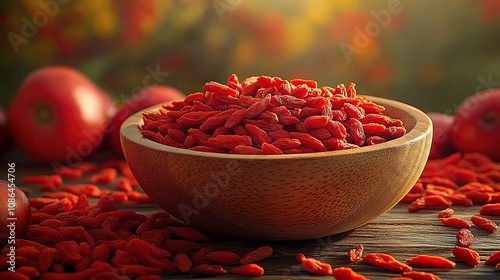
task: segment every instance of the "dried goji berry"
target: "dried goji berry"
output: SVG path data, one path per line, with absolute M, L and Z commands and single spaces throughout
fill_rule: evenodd
M 473 201 L 465 195 L 460 193 L 455 193 L 453 194 L 448 196 L 447 198 L 451 201 L 453 205 L 467 206 L 471 206 L 473 205 Z
M 304 270 L 310 273 L 317 275 L 328 275 L 332 274 L 332 270 L 331 265 L 328 264 L 312 258 L 304 258 L 301 263 Z
M 40 274 L 37 268 L 36 267 L 28 266 L 21 266 L 23 267 L 16 268 L 16 272 L 22 274 L 23 274 L 29 277 L 29 279 L 36 279 Z M 2 278 L 5 279 L 9 279 L 6 277 Z
M 480 258 L 479 254 L 475 251 L 466 247 L 455 246 L 452 251 L 453 254 L 457 259 L 466 263 L 473 267 L 474 267 L 478 266 L 480 262 Z
M 18 280 L 28 280 L 31 278 L 27 275 L 22 273 L 17 273 L 9 271 L 0 271 L 0 277 L 1 279 Z
M 379 253 L 371 253 L 366 255 L 362 258 L 364 262 L 377 266 L 384 268 L 388 270 L 399 272 L 411 271 L 412 269 L 411 267 L 397 260 L 393 257 L 387 254 Z
M 207 254 L 211 251 L 211 247 L 210 246 L 206 246 L 201 248 L 193 255 L 192 260 L 191 258 L 193 264 L 199 264 L 209 260 L 205 258 L 206 254 Z
M 447 208 L 442 210 L 438 213 L 438 218 L 446 218 L 450 217 L 454 214 L 454 210 L 451 208 Z
M 243 264 L 243 265 L 230 269 L 230 273 L 239 275 L 252 276 L 260 276 L 264 275 L 264 269 L 260 266 L 256 264 Z
M 207 119 L 217 114 L 219 112 L 215 111 L 196 111 L 194 112 L 189 112 L 184 114 L 176 120 L 179 124 L 190 127 L 194 127 L 198 125 L 200 125 Z
M 236 253 L 229 251 L 213 251 L 206 254 L 205 257 L 210 260 L 218 264 L 231 265 L 239 264 L 240 262 L 240 258 Z
M 331 133 L 327 129 L 323 127 L 324 128 L 320 128 L 309 131 L 309 134 L 314 137 L 321 140 L 322 139 L 326 139 L 330 137 L 331 137 Z
M 252 144 L 252 140 L 253 139 L 248 136 L 238 135 L 218 135 L 216 136 L 211 138 L 207 141 L 210 146 L 216 148 L 222 148 L 226 149 L 233 150 L 235 146 L 242 145 L 251 146 Z
M 330 120 L 331 119 L 327 116 L 319 115 L 314 115 L 306 118 L 303 123 L 305 128 L 309 131 L 312 130 L 325 127 L 328 123 Z
M 441 195 L 428 195 L 424 197 L 425 203 L 425 207 L 429 209 L 430 208 L 447 208 L 451 206 L 452 206 L 452 202 L 446 197 Z
M 75 185 L 67 185 L 62 188 L 62 190 L 79 196 L 80 195 L 85 194 L 86 196 L 95 198 L 101 196 L 101 191 L 96 185 L 92 184 L 77 184 Z
M 493 215 L 500 216 L 500 203 L 492 203 L 490 204 L 486 204 L 481 207 L 479 211 L 480 214 L 483 215 Z
M 104 168 L 102 169 L 96 173 L 90 176 L 90 182 L 96 184 L 94 183 L 108 184 L 112 183 L 115 179 L 117 175 L 117 170 L 114 168 Z
M 371 136 L 367 138 L 365 142 L 367 146 L 383 143 L 387 141 L 386 139 L 380 136 Z
M 362 244 L 359 244 L 354 247 L 354 248 L 349 250 L 347 255 L 350 261 L 353 262 L 360 260 L 362 256 L 363 250 L 364 249 Z
M 333 269 L 332 273 L 336 280 L 367 280 L 368 278 L 358 273 L 354 272 L 351 268 L 347 267 L 338 267 Z
M 474 204 L 479 205 L 483 205 L 488 203 L 491 202 L 491 197 L 492 199 L 491 193 L 478 191 L 470 191 L 466 192 L 463 192 L 463 194 L 469 198 L 473 203 Z
M 413 193 L 409 192 L 399 201 L 402 203 L 411 203 L 417 200 L 418 199 L 423 197 L 423 194 L 421 193 Z M 411 209 L 409 207 L 409 212 L 413 212 L 424 208 L 422 203 L 422 208 L 419 208 L 420 206 L 413 205 Z
M 290 132 L 290 137 L 293 138 L 297 139 L 301 142 L 304 147 L 309 148 L 316 151 L 327 151 L 325 147 L 321 141 L 308 134 L 304 133 L 296 132 Z
M 457 192 L 455 191 L 457 190 L 450 189 L 450 188 L 432 184 L 427 184 L 425 187 L 425 194 L 426 196 L 433 195 L 440 195 L 446 197 L 447 197 Z
M 442 223 L 447 226 L 457 228 L 463 228 L 467 229 L 471 227 L 471 224 L 467 221 L 461 218 L 453 217 L 449 217 L 451 218 L 439 218 Z
M 500 263 L 500 251 L 497 251 L 492 254 L 492 256 L 491 254 L 485 262 L 485 265 L 498 265 L 496 264 Z
M 273 249 L 268 246 L 264 246 L 257 249 L 247 253 L 240 259 L 240 263 L 243 264 L 247 264 L 259 261 L 265 258 L 270 257 L 273 253 Z
M 325 126 L 328 131 L 337 138 L 340 139 L 345 139 L 347 134 L 347 131 L 345 127 L 341 122 L 334 120 L 330 120 Z
M 196 251 L 202 247 L 203 246 L 199 244 L 192 241 L 185 240 L 179 239 L 166 239 L 161 245 L 162 248 L 169 252 L 173 254 L 183 253 L 192 251 Z
M 275 140 L 272 143 L 274 146 L 282 150 L 293 149 L 300 147 L 302 143 L 297 139 L 283 138 L 279 138 Z
M 136 264 L 134 265 L 123 265 L 116 270 L 122 275 L 135 276 L 143 276 L 159 274 L 163 271 L 161 268 L 152 267 L 141 265 Z
M 204 234 L 191 227 L 174 227 L 172 226 L 168 228 L 168 229 L 181 239 L 193 241 L 207 241 L 208 237 Z
M 201 264 L 194 267 L 193 267 L 192 271 L 195 273 L 207 275 L 223 275 L 227 273 L 227 272 L 223 267 L 219 265 Z
M 84 172 L 80 169 L 67 167 L 68 166 L 60 166 L 55 168 L 55 172 L 61 176 L 62 178 L 71 179 L 79 179 L 82 177 L 83 173 Z
M 188 256 L 184 253 L 180 253 L 180 254 L 175 255 L 174 260 L 174 264 L 175 262 L 178 271 L 182 273 L 186 273 L 190 271 L 192 267 L 192 263 Z
M 403 272 L 402 275 L 405 279 L 422 280 L 439 280 L 442 278 L 440 278 L 436 275 L 432 273 L 428 272 L 412 271 L 408 271 L 410 272 Z
M 455 267 L 456 263 L 452 261 L 442 257 L 438 256 L 423 255 L 419 255 L 412 258 L 407 259 L 407 262 L 412 265 L 416 265 L 421 267 L 432 268 L 437 268 L 450 269 Z
M 23 246 L 25 247 L 21 247 L 17 248 L 15 252 L 17 256 L 25 257 L 32 260 L 37 260 L 40 255 L 40 250 L 33 246 Z
M 474 215 L 474 216 L 471 217 L 471 220 L 473 224 L 486 230 L 492 232 L 496 231 L 498 228 L 496 223 L 489 219 L 479 216 Z

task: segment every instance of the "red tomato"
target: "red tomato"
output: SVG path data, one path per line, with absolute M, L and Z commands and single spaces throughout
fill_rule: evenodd
M 52 66 L 35 71 L 25 78 L 17 94 L 11 104 L 8 111 L 9 126 L 15 142 L 26 155 L 39 162 L 62 162 L 62 164 L 70 165 L 80 161 L 94 152 L 102 143 L 107 122 L 114 113 L 115 109 L 113 100 L 90 80 L 81 73 L 74 69 L 62 66 Z
M 14 245 L 15 240 L 23 237 L 26 233 L 31 220 L 31 208 L 28 199 L 24 193 L 12 183 L 0 180 L 0 248 L 7 244 Z M 13 183 L 15 177 L 9 178 Z
M 110 143 L 115 153 L 123 158 L 123 154 L 120 141 L 120 127 L 126 118 L 139 111 L 158 104 L 172 101 L 184 99 L 185 95 L 181 92 L 173 87 L 157 85 L 145 88 L 134 95 L 125 102 L 118 110 L 111 121 L 108 130 Z

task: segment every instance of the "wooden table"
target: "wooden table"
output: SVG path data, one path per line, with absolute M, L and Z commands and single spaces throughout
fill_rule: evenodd
M 494 252 L 500 250 L 500 232 L 490 233 L 474 226 L 471 230 L 475 237 L 475 241 L 471 247 L 481 255 L 481 263 L 477 268 L 472 268 L 466 264 L 456 260 L 451 251 L 456 244 L 456 234 L 459 229 L 443 226 L 437 217 L 438 210 L 425 210 L 415 213 L 408 213 L 406 204 L 399 204 L 391 210 L 373 221 L 357 229 L 344 233 L 312 240 L 292 242 L 256 242 L 236 240 L 219 237 L 211 237 L 211 241 L 207 243 L 214 250 L 230 250 L 242 254 L 264 245 L 273 246 L 274 252 L 272 257 L 258 263 L 265 269 L 265 276 L 251 279 L 331 279 L 331 277 L 311 275 L 302 271 L 295 258 L 295 254 L 299 252 L 328 263 L 334 267 L 347 266 L 371 279 L 386 279 L 400 276 L 400 274 L 370 265 L 363 262 L 349 263 L 346 254 L 348 250 L 360 243 L 364 245 L 364 253 L 387 253 L 401 261 L 420 254 L 436 255 L 448 258 L 457 262 L 456 269 L 425 269 L 414 266 L 414 271 L 425 271 L 432 272 L 444 279 L 500 279 L 500 272 L 494 270 L 493 266 L 484 266 L 484 261 Z M 50 167 L 18 164 L 16 174 L 19 184 L 22 177 L 26 175 L 51 174 Z M 455 206 L 455 216 L 468 219 L 473 215 L 478 214 L 479 206 L 463 207 Z M 160 210 L 156 205 L 119 205 L 120 208 L 132 209 L 145 214 L 149 214 Z M 196 275 L 174 276 L 173 279 L 195 279 Z M 243 279 L 232 275 L 214 277 L 220 279 Z M 35 196 L 40 193 L 34 187 L 31 196 Z M 500 217 L 491 217 L 495 222 L 500 223 Z

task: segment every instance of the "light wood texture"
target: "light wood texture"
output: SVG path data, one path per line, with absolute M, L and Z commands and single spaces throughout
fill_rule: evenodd
M 390 209 L 404 196 L 417 180 L 425 164 L 431 144 L 431 122 L 425 114 L 411 106 L 381 98 L 367 97 L 376 103 L 386 106 L 386 114 L 392 117 L 402 119 L 408 131 L 403 137 L 376 145 L 348 150 L 294 155 L 241 155 L 198 152 L 171 147 L 148 140 L 140 134 L 139 127 L 142 123 L 140 112 L 125 121 L 121 128 L 122 144 L 125 156 L 131 169 L 144 190 L 161 207 L 179 219 L 199 229 L 226 236 L 248 239 L 277 240 L 304 240 L 344 232 L 360 226 L 372 220 Z M 157 106 L 146 110 L 151 111 L 158 110 Z

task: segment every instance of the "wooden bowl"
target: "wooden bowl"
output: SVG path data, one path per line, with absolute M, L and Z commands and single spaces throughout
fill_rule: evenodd
M 400 138 L 376 145 L 346 150 L 288 155 L 243 155 L 200 152 L 166 146 L 144 138 L 138 129 L 142 123 L 141 112 L 135 114 L 126 120 L 121 127 L 121 141 L 126 160 L 144 191 L 163 209 L 194 228 L 217 234 L 236 238 L 262 240 L 302 240 L 326 236 L 352 230 L 369 222 L 394 207 L 411 188 L 420 176 L 429 154 L 432 135 L 432 124 L 426 114 L 413 107 L 399 102 L 376 97 L 366 96 L 370 100 L 386 107 L 385 114 L 403 121 L 408 133 Z M 149 111 L 156 111 L 161 105 L 145 109 Z

